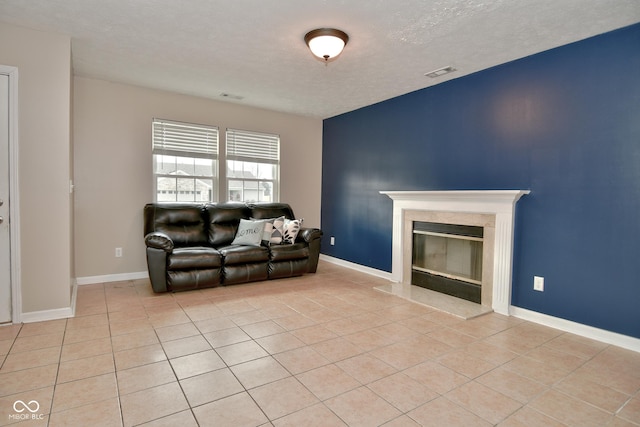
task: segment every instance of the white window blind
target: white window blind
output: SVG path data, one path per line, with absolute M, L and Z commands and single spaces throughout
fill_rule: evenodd
M 251 202 L 273 202 L 279 200 L 279 172 L 280 150 L 280 137 L 276 135 L 233 129 L 226 129 L 226 176 L 228 200 Z
M 238 130 L 232 129 L 228 129 L 226 135 L 226 154 L 228 159 L 245 160 L 259 160 L 275 163 L 279 162 L 279 149 L 280 137 L 277 135 Z
M 192 156 L 197 155 L 205 157 L 217 156 L 218 150 L 218 128 L 211 126 L 193 124 L 187 123 L 173 122 L 165 120 L 153 119 L 153 150 L 155 154 L 165 154 L 182 155 L 187 152 Z
M 205 202 L 216 201 L 217 197 L 218 175 L 218 128 L 213 126 L 176 122 L 158 119 L 152 119 L 152 144 L 154 179 L 154 200 L 162 202 Z

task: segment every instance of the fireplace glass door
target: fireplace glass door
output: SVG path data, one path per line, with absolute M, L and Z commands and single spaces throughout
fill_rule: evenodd
M 433 223 L 415 222 L 413 232 L 412 271 L 412 284 L 427 288 L 476 302 L 480 302 L 480 297 L 482 280 L 483 244 L 483 227 Z

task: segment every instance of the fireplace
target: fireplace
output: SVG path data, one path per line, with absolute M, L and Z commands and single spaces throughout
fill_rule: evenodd
M 399 285 L 397 295 L 402 296 L 410 294 L 408 289 L 416 287 L 411 282 L 414 270 L 413 264 L 414 223 L 421 222 L 476 227 L 482 228 L 482 262 L 479 270 L 476 260 L 476 272 L 480 271 L 480 305 L 502 314 L 508 315 L 511 296 L 511 273 L 513 246 L 513 227 L 516 202 L 524 195 L 529 194 L 529 190 L 475 190 L 471 191 L 380 191 L 393 200 L 392 274 L 391 280 Z M 437 275 L 446 278 L 446 274 Z
M 413 233 L 411 275 L 411 284 L 460 298 L 477 303 L 481 303 L 482 277 L 483 245 L 484 227 L 415 221 L 413 225 Z

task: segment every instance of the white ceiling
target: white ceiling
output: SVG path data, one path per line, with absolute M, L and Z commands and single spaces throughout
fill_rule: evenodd
M 187 0 L 0 0 L 0 21 L 44 31 L 67 34 L 71 36 L 74 73 L 79 76 L 109 80 L 320 118 L 326 118 L 565 44 L 640 22 L 640 0 Z M 348 33 L 351 39 L 341 56 L 326 66 L 309 52 L 303 40 L 305 33 L 319 27 L 336 27 Z M 451 65 L 458 71 L 436 79 L 425 77 L 425 72 Z M 222 97 L 223 93 L 244 97 L 240 101 Z

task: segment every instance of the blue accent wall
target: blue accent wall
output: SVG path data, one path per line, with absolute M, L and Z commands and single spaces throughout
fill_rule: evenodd
M 392 233 L 392 201 L 378 191 L 392 190 L 531 189 L 517 204 L 512 305 L 622 334 L 640 338 L 640 23 L 463 77 L 325 120 L 323 134 L 322 223 L 324 234 L 321 251 L 327 255 L 380 270 L 391 271 Z M 545 277 L 545 292 L 533 292 L 533 275 Z M 335 246 L 330 246 L 330 236 L 335 236 Z

